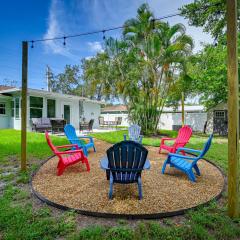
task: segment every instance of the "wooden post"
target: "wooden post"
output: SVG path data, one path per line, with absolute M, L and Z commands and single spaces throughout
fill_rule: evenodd
M 237 0 L 227 0 L 227 39 L 228 59 L 227 57 L 228 65 L 228 128 L 228 213 L 230 217 L 239 217 L 239 99 L 238 95 L 239 91 L 238 86 L 238 68 L 237 45 Z
M 184 92 L 182 92 L 181 104 L 182 106 L 182 128 L 185 124 L 185 116 L 184 103 Z
M 26 170 L 27 152 L 27 99 L 28 71 L 28 42 L 24 41 L 22 43 L 22 90 L 21 109 L 21 170 L 24 171 Z

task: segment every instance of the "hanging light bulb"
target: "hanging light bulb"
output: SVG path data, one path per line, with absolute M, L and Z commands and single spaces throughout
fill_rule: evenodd
M 105 30 L 102 31 L 103 35 L 103 40 L 107 39 L 106 38 L 105 34 Z
M 217 38 L 218 37 L 215 38 L 213 43 L 215 47 L 218 45 Z
M 64 46 L 66 46 L 66 37 L 64 35 L 63 40 L 64 38 L 63 45 Z
M 152 28 L 154 31 L 155 27 L 155 19 L 154 18 L 151 20 L 152 24 Z
M 32 39 L 31 44 L 31 48 L 34 48 L 34 41 Z

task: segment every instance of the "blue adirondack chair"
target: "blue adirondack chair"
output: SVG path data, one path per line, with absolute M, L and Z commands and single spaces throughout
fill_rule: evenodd
M 71 124 L 67 124 L 64 128 L 65 135 L 66 135 L 68 139 L 71 144 L 77 144 L 80 149 L 83 149 L 83 152 L 85 156 L 88 156 L 88 150 L 89 148 L 93 148 L 95 153 L 96 151 L 96 149 L 94 143 L 93 138 L 89 136 L 82 136 L 78 137 L 76 133 L 75 129 Z M 89 139 L 89 143 L 86 143 L 80 139 Z
M 134 142 L 142 143 L 142 137 L 144 136 L 140 135 L 141 129 L 141 127 L 136 124 L 134 124 L 132 125 L 128 128 L 128 134 L 129 140 L 136 141 Z M 126 142 L 127 138 L 127 136 L 125 133 L 124 135 L 124 139 Z
M 193 168 L 196 172 L 196 174 L 200 176 L 200 171 L 197 165 L 198 160 L 199 160 L 204 157 L 204 156 L 210 148 L 213 136 L 213 134 L 212 133 L 209 137 L 202 150 L 198 150 L 186 148 L 178 148 L 176 154 L 170 153 L 168 154 L 168 158 L 166 159 L 162 168 L 162 174 L 164 174 L 167 165 L 168 163 L 171 167 L 175 167 L 180 170 L 186 173 L 190 181 L 195 182 L 196 180 L 193 170 Z M 179 154 L 182 150 L 186 153 L 194 153 L 199 155 L 195 157 L 182 155 L 183 154 Z
M 113 191 L 113 184 L 116 183 L 124 184 L 137 183 L 138 185 L 139 199 L 142 199 L 142 187 L 141 174 L 142 170 L 146 169 L 150 169 L 150 163 L 147 158 L 148 150 L 140 144 L 133 141 L 123 141 L 116 144 L 111 147 L 107 150 L 107 156 L 101 160 L 100 164 L 101 168 L 105 170 L 109 173 L 110 183 L 109 195 L 109 199 L 112 199 Z

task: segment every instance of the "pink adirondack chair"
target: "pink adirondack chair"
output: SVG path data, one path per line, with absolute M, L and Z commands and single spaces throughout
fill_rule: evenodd
M 159 151 L 160 154 L 162 149 L 166 150 L 171 153 L 175 153 L 178 148 L 180 147 L 184 147 L 188 142 L 192 134 L 192 129 L 188 126 L 184 126 L 179 130 L 177 138 L 162 138 L 161 141 Z M 165 142 L 166 141 L 167 141 L 170 140 L 172 141 L 175 140 L 174 144 L 170 146 L 166 145 Z
M 87 170 L 88 171 L 90 171 L 90 167 L 88 161 L 88 160 L 84 155 L 82 150 L 78 148 L 78 145 L 76 144 L 72 144 L 60 146 L 54 146 L 51 140 L 47 131 L 46 130 L 45 134 L 47 142 L 49 146 L 53 152 L 59 159 L 59 161 L 57 167 L 57 175 L 60 176 L 64 172 L 65 168 L 76 163 L 80 162 L 80 161 L 84 164 L 86 164 Z M 59 149 L 68 148 L 73 148 L 73 146 L 76 150 L 59 151 Z

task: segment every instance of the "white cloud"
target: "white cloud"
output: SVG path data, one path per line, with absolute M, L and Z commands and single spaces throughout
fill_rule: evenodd
M 102 45 L 99 41 L 96 41 L 92 42 L 88 42 L 88 46 L 89 46 L 91 51 L 94 52 L 103 52 L 104 51 Z
M 63 12 L 64 7 L 61 2 L 62 1 L 52 0 L 49 13 L 48 26 L 48 28 L 46 34 L 44 35 L 44 39 L 46 39 L 64 36 L 64 32 L 61 26 L 62 22 L 59 22 L 59 19 L 64 16 L 64 10 Z M 52 52 L 52 53 L 61 55 L 69 58 L 73 60 L 78 60 L 79 58 L 71 53 L 68 47 L 63 45 L 63 42 L 60 40 L 56 40 L 52 41 L 46 41 L 44 42 L 47 52 Z

